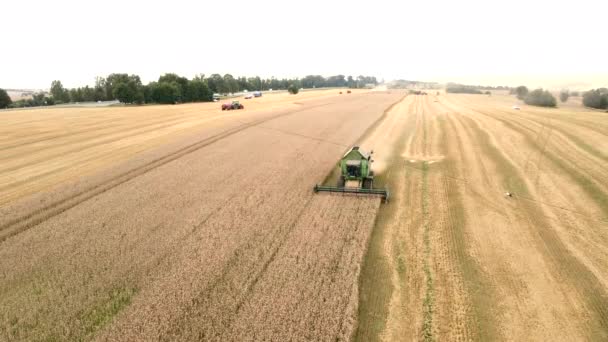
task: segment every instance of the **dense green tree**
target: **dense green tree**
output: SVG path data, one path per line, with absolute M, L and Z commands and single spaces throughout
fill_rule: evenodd
M 54 80 L 51 84 L 51 87 L 50 91 L 54 99 L 55 103 L 66 103 L 70 101 L 70 98 L 68 90 L 63 87 L 62 83 L 58 80 Z
M 482 94 L 483 92 L 478 89 L 474 86 L 465 85 L 453 83 L 448 83 L 446 87 L 446 93 L 456 93 L 477 94 Z
M 530 105 L 546 107 L 556 107 L 557 102 L 554 96 L 548 91 L 539 88 L 528 93 L 524 99 L 525 103 Z
M 207 83 L 212 92 L 217 93 L 227 93 L 228 91 L 226 85 L 224 84 L 224 80 L 222 76 L 218 74 L 213 74 L 207 79 Z
M 230 74 L 225 74 L 223 77 L 224 83 L 228 92 L 230 93 L 234 93 L 244 89 L 239 89 L 237 80 Z
M 47 104 L 46 102 L 46 98 L 44 93 L 40 92 L 41 93 L 34 93 L 32 96 L 32 103 L 36 106 L 43 106 Z
M 93 88 L 90 88 L 88 85 L 83 88 L 82 89 L 82 95 L 83 101 L 89 102 L 96 101 L 95 98 L 95 93 Z
M 142 90 L 144 98 L 144 102 L 147 103 L 153 103 L 155 102 L 152 95 L 152 90 L 153 88 L 156 84 L 156 82 L 152 82 L 147 85 L 142 86 Z
M 599 109 L 608 109 L 608 88 L 598 88 L 600 89 L 595 89 L 588 91 L 583 94 L 583 104 L 588 107 Z
M 517 98 L 523 101 L 528 94 L 528 88 L 524 86 L 517 86 L 514 91 L 515 93 Z
M 356 82 L 353 78 L 352 76 L 348 76 L 346 86 L 350 88 L 355 88 L 356 86 Z
M 277 89 L 281 89 L 281 82 L 273 77 L 269 80 L 269 88 L 272 89 L 276 90 Z M 285 89 L 284 87 L 283 89 Z
M 125 73 L 113 73 L 108 76 L 105 80 L 106 100 L 117 100 L 122 101 L 116 97 L 116 91 L 117 87 L 121 84 L 128 84 L 132 82 L 139 83 L 141 86 L 141 82 L 138 75 L 129 75 Z M 125 87 L 121 87 L 121 93 L 128 94 L 129 92 L 124 91 Z M 134 84 L 131 84 L 131 88 L 133 88 Z
M 213 94 L 203 77 L 195 77 L 193 80 L 189 81 L 188 87 L 188 91 L 189 97 L 191 102 L 209 101 L 213 101 Z
M 560 93 L 560 101 L 562 102 L 566 102 L 568 99 L 570 95 L 569 91 L 567 90 L 562 90 Z
M 260 77 L 256 76 L 257 77 L 252 77 L 248 78 L 248 83 L 252 91 L 253 90 L 258 91 L 263 90 L 262 87 L 262 81 Z
M 70 102 L 81 102 L 85 101 L 82 88 L 75 88 L 69 90 Z
M 133 103 L 140 104 L 144 102 L 144 98 L 143 87 L 140 79 L 138 75 L 117 74 L 113 74 L 108 77 L 108 81 L 112 86 L 112 97 L 123 103 Z
M 2 109 L 6 108 L 13 103 L 12 102 L 12 101 L 6 90 L 0 88 L 0 109 Z
M 346 84 L 346 80 L 344 75 L 337 75 L 335 76 L 331 76 L 326 80 L 325 85 L 327 87 L 344 87 Z
M 108 99 L 106 93 L 107 95 L 106 86 L 106 82 L 105 78 L 101 77 L 96 77 L 95 85 L 94 90 L 94 101 L 104 101 Z
M 191 96 L 189 93 L 189 81 L 187 78 L 178 76 L 178 75 L 173 73 L 169 73 L 163 75 L 159 78 L 158 83 L 168 83 L 173 84 L 178 87 L 179 93 L 176 102 L 191 102 L 192 100 Z
M 299 90 L 299 89 L 296 84 L 293 84 L 293 83 L 288 86 L 288 92 L 291 94 L 298 94 Z
M 302 87 L 307 88 L 318 88 L 327 86 L 327 82 L 326 82 L 325 78 L 320 75 L 306 75 L 301 81 Z
M 176 82 L 159 82 L 151 85 L 151 97 L 154 102 L 164 104 L 173 104 L 177 103 L 181 96 L 179 87 Z

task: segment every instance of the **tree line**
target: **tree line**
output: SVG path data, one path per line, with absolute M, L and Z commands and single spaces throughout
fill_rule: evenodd
M 557 107 L 557 100 L 548 90 L 544 90 L 541 88 L 536 89 L 530 92 L 527 87 L 522 85 L 515 88 L 511 89 L 510 94 L 515 95 L 518 99 L 523 100 L 525 104 L 543 107 Z M 564 102 L 568 99 L 566 97 L 565 100 L 563 95 L 559 97 L 562 98 L 562 102 Z
M 7 95 L 8 100 L 3 99 L 0 92 L 0 108 L 13 107 L 28 107 L 69 103 L 107 101 L 117 100 L 123 103 L 134 104 L 154 103 L 167 104 L 194 102 L 213 101 L 213 94 L 226 94 L 246 91 L 286 90 L 291 87 L 296 89 L 305 88 L 338 87 L 361 88 L 371 84 L 378 85 L 377 77 L 360 75 L 356 77 L 340 75 L 325 77 L 318 75 L 309 75 L 301 79 L 248 77 L 234 77 L 230 74 L 213 74 L 208 77 L 204 75 L 198 75 L 191 79 L 172 73 L 164 74 L 157 80 L 144 85 L 138 75 L 132 75 L 121 73 L 113 73 L 106 77 L 97 77 L 93 87 L 88 86 L 68 89 L 58 80 L 52 81 L 49 93 L 40 93 L 34 94 L 32 99 L 27 99 L 11 102 Z
M 476 89 L 479 87 L 475 86 L 465 85 L 462 84 L 448 83 L 446 87 L 446 93 L 455 93 L 476 94 L 483 94 L 482 90 Z
M 583 104 L 588 107 L 599 109 L 608 109 L 608 88 L 598 88 L 600 89 L 595 89 L 588 91 L 583 94 Z

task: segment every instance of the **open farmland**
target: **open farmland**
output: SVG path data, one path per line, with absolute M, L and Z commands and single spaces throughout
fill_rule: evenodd
M 290 109 L 295 110 L 302 106 L 285 92 L 245 101 L 241 100 L 247 107 L 247 115 L 240 112 L 221 112 L 219 103 L 188 104 L 177 106 L 161 106 L 102 108 L 45 108 L 2 113 L 2 123 L 0 130 L 0 204 L 46 189 L 60 183 L 114 167 L 119 163 L 154 147 L 164 145 L 194 133 L 199 137 L 210 137 L 230 129 L 242 128 L 246 124 Z M 336 93 L 331 91 L 304 92 L 298 96 L 297 101 L 325 98 Z
M 1 337 L 10 340 L 135 340 L 232 340 L 273 338 L 282 340 L 301 335 L 316 340 L 348 339 L 356 327 L 357 277 L 380 199 L 337 196 L 313 196 L 312 185 L 322 181 L 346 147 L 351 144 L 403 94 L 352 94 L 348 97 L 314 93 L 282 103 L 269 97 L 264 108 L 226 113 L 200 105 L 200 116 L 217 115 L 217 125 L 205 125 L 182 134 L 177 140 L 136 155 L 119 162 L 110 158 L 120 152 L 114 144 L 89 147 L 62 161 L 81 160 L 84 166 L 92 150 L 108 156 L 113 166 L 60 184 L 50 190 L 6 202 L 2 207 L 0 262 Z M 196 117 L 198 105 L 108 109 L 98 115 L 113 115 L 128 121 L 131 111 L 140 111 L 142 126 L 150 112 L 174 111 L 176 116 Z M 62 177 L 76 177 L 78 162 L 70 168 L 56 171 Z M 43 112 L 32 111 L 28 120 L 44 126 Z M 84 144 L 77 141 L 75 145 L 66 143 L 58 148 L 72 151 Z M 5 140 L 6 146 L 20 145 L 22 135 L 16 135 L 15 141 Z M 48 169 L 61 164 L 49 157 Z M 60 112 L 47 120 L 61 118 Z M 34 179 L 25 184 L 36 187 Z
M 146 107 L 45 109 L 5 113 L 0 128 L 0 293 L 0 340 L 171 340 L 316 340 L 402 341 L 407 340 L 607 340 L 608 332 L 608 115 L 571 105 L 556 110 L 523 106 L 520 112 L 510 108 L 517 100 L 508 96 L 458 95 L 422 96 L 375 92 L 338 95 L 335 90 L 290 96 L 284 93 L 247 101 L 245 111 L 221 112 L 217 103 Z M 310 188 L 330 175 L 342 153 L 355 142 L 373 151 L 378 182 L 388 184 L 392 201 L 383 205 L 378 198 L 313 194 Z
M 381 207 L 361 278 L 360 323 L 356 338 L 361 341 L 446 340 L 562 340 L 607 340 L 608 333 L 608 115 L 568 105 L 561 109 L 547 109 L 525 106 L 518 112 L 510 107 L 518 101 L 511 96 L 443 95 L 437 96 L 410 96 L 390 111 L 377 129 L 391 134 L 370 135 L 363 145 L 378 151 L 376 157 L 384 166 L 383 176 L 392 190 L 392 202 Z M 506 191 L 514 193 L 512 198 L 503 196 Z M 387 143 L 391 150 L 380 148 Z

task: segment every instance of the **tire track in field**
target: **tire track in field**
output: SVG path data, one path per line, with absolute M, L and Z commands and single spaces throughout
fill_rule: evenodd
M 469 167 L 479 161 L 477 151 L 471 153 L 463 148 L 465 143 L 461 135 L 470 136 L 466 129 L 456 128 L 452 115 L 444 111 L 441 104 L 435 104 L 427 102 L 426 112 L 433 120 L 433 127 L 436 131 L 430 143 L 434 143 L 434 150 L 430 150 L 431 156 L 442 156 L 439 160 L 430 160 L 417 171 L 423 176 L 427 173 L 428 181 L 428 213 L 430 220 L 430 228 L 434 297 L 433 338 L 440 341 L 447 340 L 496 340 L 499 336 L 495 314 L 489 307 L 494 300 L 491 286 L 481 268 L 471 254 L 471 245 L 469 234 L 466 229 L 465 210 L 460 193 L 462 181 L 455 182 L 451 175 L 465 177 L 471 173 Z M 460 172 L 454 169 L 460 164 Z M 485 165 L 481 164 L 481 169 L 485 169 Z
M 81 118 L 86 118 L 86 120 L 96 120 L 82 125 L 77 125 L 75 130 L 66 132 L 62 134 L 56 134 L 52 131 L 45 131 L 23 137 L 20 141 L 13 145 L 0 147 L 0 150 L 3 150 L 60 138 L 68 138 L 77 135 L 93 131 L 115 127 L 116 128 L 122 128 L 129 126 L 136 128 L 141 126 L 135 125 L 125 117 L 109 117 L 98 111 L 97 113 L 84 113 L 69 119 L 68 125 L 73 124 L 77 124 L 77 120 Z M 163 112 L 150 115 L 145 118 L 147 122 L 160 123 L 166 120 L 170 120 L 175 119 L 180 116 L 194 116 L 195 114 L 185 111 L 168 113 Z M 26 130 L 29 128 L 19 124 L 15 124 L 20 126 L 18 130 Z M 50 119 L 46 118 L 39 121 L 47 121 Z M 29 141 L 28 138 L 35 138 Z M 95 119 L 99 116 L 98 120 Z M 90 114 L 92 116 L 86 116 Z M 46 135 L 43 137 L 39 136 Z
M 608 339 L 608 293 L 596 276 L 579 260 L 569 250 L 557 233 L 545 219 L 541 209 L 536 202 L 518 202 L 518 208 L 522 209 L 525 216 L 529 222 L 529 227 L 534 229 L 532 236 L 535 240 L 537 249 L 543 253 L 553 265 L 552 269 L 558 271 L 557 276 L 565 280 L 583 301 L 588 312 L 594 319 L 586 322 L 591 339 Z M 492 142 L 488 134 L 472 119 L 466 118 L 477 133 L 479 140 L 484 148 L 486 153 L 499 167 L 503 172 L 502 181 L 516 186 L 521 194 L 531 197 L 527 185 L 515 167 Z
M 587 143 L 577 136 L 569 132 L 566 128 L 560 127 L 558 123 L 566 124 L 571 121 L 565 121 L 562 116 L 553 116 L 546 114 L 536 114 L 531 111 L 515 113 L 498 109 L 493 111 L 493 113 L 489 113 L 470 101 L 466 101 L 469 109 L 484 115 L 493 117 L 498 120 L 506 116 L 508 118 L 515 118 L 518 120 L 507 120 L 507 121 L 520 126 L 524 130 L 536 135 L 541 134 L 546 129 L 557 132 L 564 137 L 582 152 L 586 152 L 592 156 L 603 161 L 608 161 L 608 154 Z M 593 130 L 598 126 L 596 125 L 586 126 L 584 127 L 604 136 L 608 136 L 608 131 Z M 528 123 L 540 126 L 540 131 L 532 129 Z M 589 163 L 597 164 L 597 160 L 584 156 L 589 159 Z M 607 167 L 599 165 L 597 166 L 605 171 L 608 171 Z M 541 145 L 538 141 L 534 145 Z M 556 148 L 561 146 L 554 144 Z M 562 138 L 552 134 L 554 136 L 561 139 Z M 578 122 L 576 119 L 572 122 Z M 571 123 L 575 126 L 577 124 Z
M 187 116 L 170 115 L 172 116 L 145 118 L 145 124 L 140 124 L 129 122 L 120 122 L 116 119 L 106 120 L 113 123 L 100 125 L 99 122 L 87 125 L 79 126 L 77 130 L 68 132 L 61 134 L 56 134 L 32 141 L 22 141 L 13 145 L 0 147 L 0 150 L 7 150 L 50 140 L 54 140 L 55 144 L 41 146 L 35 150 L 38 151 L 60 147 L 84 140 L 92 140 L 95 138 L 102 137 L 118 133 L 122 133 L 129 130 L 136 130 L 179 121 L 184 119 Z M 0 160 L 9 159 L 10 155 L 4 155 Z M 84 139 L 79 139 L 78 135 L 84 135 Z M 100 133 L 93 135 L 88 133 L 98 132 Z M 55 133 L 53 132 L 44 132 L 47 133 Z M 75 136 L 77 139 L 73 139 Z
M 497 296 L 486 274 L 479 263 L 473 256 L 471 251 L 473 242 L 467 231 L 468 220 L 463 196 L 474 194 L 493 209 L 499 206 L 492 202 L 488 202 L 488 197 L 472 191 L 468 186 L 461 187 L 462 183 L 461 178 L 467 184 L 471 166 L 464 157 L 468 155 L 464 148 L 465 142 L 459 133 L 464 131 L 468 138 L 472 139 L 471 134 L 460 121 L 457 114 L 448 116 L 440 121 L 443 135 L 441 150 L 446 157 L 442 164 L 440 180 L 443 195 L 447 204 L 448 227 L 444 229 L 448 243 L 448 248 L 456 261 L 457 269 L 464 284 L 465 298 L 467 305 L 464 309 L 466 318 L 464 322 L 463 335 L 468 339 L 487 341 L 501 339 L 499 324 L 496 312 Z M 476 155 L 475 159 L 482 168 L 481 172 L 486 172 L 485 166 L 478 157 L 478 153 L 473 153 Z
M 423 305 L 423 317 L 422 336 L 424 341 L 429 342 L 435 340 L 433 329 L 434 303 L 435 301 L 433 279 L 433 273 L 431 270 L 431 255 L 432 251 L 430 238 L 429 207 L 429 196 L 428 173 L 428 162 L 424 161 L 422 165 L 422 188 L 421 199 L 423 242 L 423 269 L 425 277 L 425 287 Z
M 156 159 L 105 181 L 101 183 L 43 207 L 0 225 L 0 243 L 4 242 L 8 238 L 39 224 L 83 202 L 107 191 L 132 179 L 155 169 L 202 148 L 249 128 L 269 121 L 275 119 L 291 115 L 314 108 L 327 105 L 329 103 L 324 103 L 305 108 L 281 113 L 232 128 L 179 149 L 162 157 Z
M 39 157 L 21 164 L 17 164 L 7 168 L 1 169 L 0 172 L 11 172 L 26 167 L 46 162 L 50 159 L 63 156 L 103 145 L 113 143 L 124 139 L 133 137 L 135 135 L 142 135 L 160 130 L 186 122 L 192 121 L 190 118 L 181 118 L 168 121 L 164 120 L 149 124 L 133 127 L 127 127 L 114 131 L 109 134 L 105 133 L 101 133 L 90 137 L 89 141 L 96 138 L 110 135 L 111 137 L 104 139 L 77 145 L 73 148 L 58 151 L 54 153 L 47 153 Z M 72 141 L 68 141 L 63 143 L 46 148 L 42 148 L 36 151 L 37 152 L 58 148 L 68 145 L 74 145 L 77 143 Z M 15 155 L 7 155 L 6 157 L 0 158 L 0 160 L 13 159 Z
M 0 151 L 15 148 L 47 141 L 51 140 L 69 138 L 79 135 L 95 131 L 99 131 L 112 128 L 119 129 L 123 129 L 129 127 L 135 129 L 142 126 L 137 125 L 123 117 L 115 117 L 107 118 L 107 116 L 101 116 L 97 121 L 96 116 L 100 113 L 92 113 L 90 117 L 85 114 L 81 115 L 83 119 L 89 120 L 96 120 L 88 123 L 79 125 L 75 122 L 71 121 L 66 124 L 70 125 L 75 124 L 75 129 L 61 133 L 57 133 L 51 130 L 28 135 L 11 145 L 4 146 L 0 146 Z M 178 119 L 179 116 L 195 116 L 195 114 L 190 114 L 186 112 L 176 112 L 172 113 L 158 113 L 155 115 L 145 117 L 146 123 L 157 124 L 167 121 Z M 18 130 L 27 130 L 27 127 L 19 127 Z
M 511 112 L 499 109 L 497 109 L 493 112 L 509 118 L 515 118 L 541 126 L 541 131 L 545 128 L 551 128 L 572 142 L 578 148 L 603 161 L 608 161 L 608 154 L 604 151 L 598 149 L 584 141 L 583 139 L 567 130 L 561 125 L 566 125 L 567 128 L 570 124 L 575 127 L 580 128 L 585 128 L 600 135 L 608 136 L 608 130 L 603 130 L 597 129 L 599 123 L 594 124 L 589 121 L 589 125 L 582 126 L 575 124 L 581 120 L 571 119 L 563 116 L 544 113 L 537 113 L 533 111 L 517 112 Z M 542 132 L 533 131 L 528 125 L 521 125 L 532 133 L 538 134 Z M 467 100 L 468 107 L 471 108 L 473 107 L 478 108 L 476 104 Z M 604 167 L 602 169 L 606 171 L 608 168 Z
M 390 316 L 390 307 L 395 291 L 405 290 L 405 256 L 397 255 L 394 268 L 391 259 L 393 254 L 386 255 L 385 246 L 386 240 L 395 235 L 390 226 L 394 216 L 399 215 L 398 210 L 403 201 L 402 196 L 394 189 L 401 189 L 399 182 L 401 167 L 401 154 L 405 147 L 416 126 L 416 117 L 413 112 L 417 102 L 417 97 L 408 96 L 387 109 L 381 120 L 367 131 L 359 141 L 362 145 L 367 144 L 374 146 L 382 145 L 381 149 L 387 149 L 386 167 L 383 172 L 376 174 L 376 178 L 392 190 L 393 199 L 389 202 L 381 205 L 371 234 L 361 271 L 359 282 L 359 294 L 358 325 L 354 335 L 354 341 L 378 341 L 384 333 Z M 388 135 L 376 136 L 376 132 L 391 129 L 383 127 L 390 114 L 395 114 L 395 110 L 406 117 L 404 122 L 397 122 L 401 127 L 390 136 L 395 137 L 395 141 L 382 144 Z M 407 99 L 412 99 L 411 103 L 405 103 L 406 109 L 402 113 L 397 107 Z M 394 279 L 394 271 L 397 271 L 397 280 Z M 415 337 L 415 331 L 410 334 Z
M 528 116 L 524 114 L 512 113 L 501 110 L 497 110 L 496 113 L 500 113 L 502 115 L 509 115 L 523 121 L 533 123 L 541 127 L 541 131 L 536 132 L 526 125 L 520 123 L 520 127 L 538 135 L 542 133 L 546 128 L 559 133 L 569 140 L 577 147 L 581 150 L 588 153 L 594 157 L 603 161 L 608 161 L 608 154 L 596 148 L 577 136 L 569 132 L 564 128 L 553 122 L 558 122 L 562 121 L 559 117 L 555 118 L 546 118 L 548 122 L 544 122 L 541 118 L 536 119 L 538 116 L 532 114 Z M 596 133 L 607 136 L 608 132 L 595 131 Z M 608 171 L 608 167 L 602 167 L 600 164 L 599 167 L 605 171 Z M 537 142 L 534 144 L 538 145 L 541 143 Z M 590 159 L 590 162 L 597 162 L 595 161 Z M 475 111 L 481 111 L 480 109 Z
M 539 119 L 545 119 L 549 118 L 564 123 L 568 123 L 578 127 L 585 128 L 602 135 L 608 135 L 608 126 L 604 124 L 583 119 L 584 118 L 574 118 L 570 116 L 562 115 L 555 115 L 544 112 L 540 112 L 532 106 L 529 106 L 525 111 L 515 112 L 510 112 L 499 109 L 496 110 L 497 113 L 501 113 L 512 116 L 523 118 L 528 114 Z M 469 98 L 463 100 L 467 103 L 467 107 L 475 106 L 475 103 Z
M 245 240 L 234 252 L 219 274 L 221 276 L 217 278 L 197 296 L 193 298 L 189 307 L 185 307 L 181 317 L 161 339 L 170 341 L 176 338 L 184 338 L 183 332 L 187 331 L 194 332 L 186 327 L 196 316 L 210 323 L 206 330 L 197 332 L 198 339 L 216 339 L 229 328 L 241 307 L 247 299 L 248 295 L 275 258 L 281 247 L 288 238 L 296 223 L 304 215 L 314 197 L 310 196 L 298 211 L 294 218 L 274 235 L 269 245 L 269 252 L 259 266 L 245 279 L 245 283 L 239 285 L 244 288 L 234 295 L 234 301 L 222 307 L 221 321 L 206 317 L 206 312 L 198 312 L 197 309 L 213 306 L 214 297 L 221 297 L 217 294 L 225 291 L 224 285 L 234 278 L 238 279 L 241 270 L 239 268 L 241 260 L 245 254 L 242 248 L 250 243 Z
M 562 158 L 553 153 L 544 150 L 543 154 L 547 159 L 551 161 L 553 165 L 564 172 L 568 176 L 598 205 L 604 217 L 608 218 L 608 193 L 604 190 L 604 186 L 608 183 L 608 175 L 604 175 L 592 172 L 592 169 L 588 168 L 584 171 L 570 163 L 568 163 Z M 473 112 L 489 117 L 502 123 L 523 136 L 527 144 L 534 150 L 542 151 L 543 147 L 540 144 L 536 143 L 532 137 L 527 131 L 534 132 L 531 128 L 527 127 L 521 123 L 510 121 L 483 111 L 473 110 Z M 559 149 L 557 144 L 552 145 L 564 155 L 572 156 L 577 154 L 568 153 Z
M 558 169 L 573 180 L 576 185 L 588 195 L 590 199 L 596 203 L 601 212 L 595 215 L 602 215 L 594 220 L 600 221 L 608 219 L 608 191 L 606 187 L 608 183 L 608 173 L 604 174 L 596 170 L 597 166 L 597 162 L 590 159 L 588 155 L 579 153 L 570 145 L 566 143 L 562 144 L 552 143 L 551 147 L 561 154 L 573 158 L 577 156 L 580 158 L 586 158 L 587 165 L 581 159 L 574 163 L 546 150 L 542 155 L 548 160 Z M 532 151 L 541 151 L 543 147 L 534 137 L 540 132 L 529 126 L 516 120 L 508 120 L 499 115 L 494 114 L 483 110 L 475 109 L 468 107 L 469 111 L 499 122 L 522 136 L 530 147 Z M 535 121 L 527 119 L 532 123 L 537 124 Z M 566 150 L 569 146 L 570 150 Z
M 47 131 L 36 134 L 31 134 L 26 137 L 20 141 L 11 145 L 0 146 L 0 151 L 2 151 L 25 146 L 28 145 L 39 143 L 60 138 L 65 138 L 93 131 L 106 129 L 116 127 L 115 119 L 109 119 L 90 124 L 81 126 L 79 130 L 73 131 L 63 134 L 52 134 L 52 131 Z M 45 135 L 44 137 L 40 137 L 36 138 L 35 137 L 39 135 Z M 111 124 L 106 124 L 109 122 L 115 122 Z M 35 138 L 32 140 L 28 140 L 28 138 Z
M 185 320 L 178 317 L 175 321 L 182 327 L 174 327 L 173 323 L 168 325 L 174 329 L 171 333 L 162 333 L 158 335 L 167 340 L 183 339 L 188 340 L 188 336 L 193 339 L 222 340 L 232 340 L 219 338 L 218 334 L 225 333 L 229 334 L 230 325 L 234 322 L 234 316 L 248 299 L 249 293 L 256 285 L 261 276 L 267 274 L 266 267 L 274 262 L 273 246 L 283 246 L 283 239 L 281 235 L 294 227 L 294 223 L 290 221 L 293 215 L 289 215 L 287 220 L 281 220 L 279 225 L 274 225 L 272 234 L 256 233 L 255 240 L 249 239 L 237 248 L 238 252 L 238 258 L 234 260 L 235 255 L 225 264 L 229 267 L 220 273 L 227 275 L 221 282 L 226 283 L 222 289 L 218 284 L 211 290 L 199 287 L 200 293 L 194 293 L 199 299 L 194 305 L 192 311 L 184 314 Z M 276 200 L 287 208 L 294 207 L 297 213 L 300 207 L 297 203 L 305 203 L 297 198 L 301 196 L 292 196 L 289 192 L 283 193 L 281 192 Z M 230 298 L 226 301 L 218 300 L 214 294 L 226 294 L 227 290 Z M 269 249 L 259 256 L 258 252 L 260 245 L 267 245 Z M 263 226 L 268 223 L 262 223 L 266 218 L 259 217 L 256 221 Z M 318 149 L 326 145 L 321 142 L 314 142 Z M 308 150 L 311 144 L 305 144 L 301 147 Z M 292 182 L 301 183 L 296 178 L 302 179 L 296 176 Z M 305 191 L 303 195 L 308 198 L 309 192 Z M 242 271 L 249 268 L 251 274 Z M 305 204 L 303 210 L 307 210 L 310 208 Z M 265 259 L 272 252 L 271 259 Z M 276 217 L 284 215 L 277 212 Z M 266 222 L 276 222 L 270 219 Z M 312 210 L 311 215 L 316 216 Z M 252 205 L 252 210 L 257 205 Z M 268 178 L 274 178 L 272 174 Z M 304 226 L 307 220 L 303 220 Z M 332 231 L 330 225 L 328 231 Z M 318 199 L 323 197 L 312 197 Z M 272 135 L 280 137 L 282 135 Z M 301 153 L 291 153 L 297 155 Z M 248 267 L 243 267 L 244 263 Z
M 392 340 L 438 340 L 471 339 L 478 335 L 476 313 L 471 307 L 479 302 L 470 302 L 468 291 L 473 288 L 465 286 L 465 262 L 455 256 L 466 252 L 464 231 L 455 227 L 448 208 L 448 202 L 442 184 L 442 162 L 432 163 L 425 159 L 435 157 L 444 151 L 444 125 L 424 97 L 416 96 L 407 111 L 398 110 L 408 119 L 398 124 L 403 125 L 398 134 L 390 133 L 398 137 L 395 142 L 384 142 L 385 149 L 394 144 L 387 169 L 382 175 L 393 191 L 394 197 L 391 202 L 382 206 L 376 220 L 362 275 L 360 309 L 360 321 L 356 337 L 357 341 Z M 466 274 L 473 283 L 479 278 L 468 267 Z M 423 165 L 423 170 L 411 166 L 412 162 Z M 373 279 L 373 285 L 365 281 L 368 277 Z M 457 240 L 452 234 L 463 234 Z M 410 157 L 419 159 L 411 162 Z M 441 130 L 435 133 L 429 129 Z M 381 126 L 384 132 L 389 129 Z

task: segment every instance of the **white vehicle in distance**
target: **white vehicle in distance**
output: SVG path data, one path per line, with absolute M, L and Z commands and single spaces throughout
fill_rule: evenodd
M 520 110 L 520 107 L 516 105 L 515 104 L 512 108 L 512 109 L 519 110 Z
M 215 93 L 214 95 L 213 93 L 213 100 L 214 102 L 218 102 L 220 99 L 220 94 Z
M 253 94 L 251 93 L 249 93 L 244 96 L 245 99 L 249 99 L 253 98 Z

